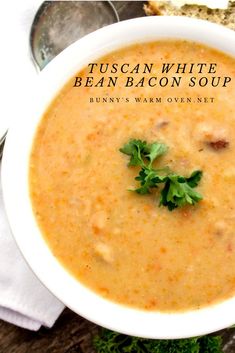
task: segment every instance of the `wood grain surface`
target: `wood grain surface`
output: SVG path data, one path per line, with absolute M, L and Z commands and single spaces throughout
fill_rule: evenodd
M 32 332 L 15 326 L 0 320 L 0 353 L 95 353 L 92 344 L 92 337 L 98 332 L 100 328 L 94 324 L 80 317 L 68 309 L 66 308 L 52 329 L 41 328 L 38 332 Z M 121 20 L 136 17 L 144 16 L 143 5 L 142 1 L 119 1 L 114 3 Z M 235 353 L 235 329 L 228 329 L 220 332 L 223 338 L 224 344 L 224 353 Z
M 95 352 L 92 346 L 92 340 L 95 334 L 97 334 L 100 328 L 94 324 L 80 317 L 68 309 L 65 309 L 60 317 L 51 329 L 42 328 L 38 331 L 34 332 L 23 329 L 2 321 L 0 321 L 0 353 L 95 353 Z M 235 329 L 228 329 L 219 332 L 223 338 L 224 353 L 235 353 Z
M 92 346 L 92 338 L 98 331 L 98 327 L 95 325 L 77 315 L 68 309 L 66 308 L 52 329 L 42 328 L 36 332 L 23 329 L 2 321 L 0 321 L 0 353 L 94 353 Z

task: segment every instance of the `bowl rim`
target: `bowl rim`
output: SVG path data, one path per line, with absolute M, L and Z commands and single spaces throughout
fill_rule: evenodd
M 53 255 L 41 234 L 36 222 L 30 203 L 28 179 L 29 156 L 35 131 L 43 112 L 65 83 L 90 60 L 99 58 L 115 49 L 122 48 L 137 42 L 145 42 L 163 39 L 184 39 L 198 42 L 223 51 L 235 57 L 235 32 L 224 27 L 206 21 L 178 16 L 164 17 L 146 17 L 128 20 L 113 24 L 89 34 L 71 45 L 50 62 L 42 72 L 33 90 L 33 99 L 29 102 L 26 95 L 31 91 L 32 97 L 32 87 L 28 87 L 25 93 L 25 102 L 23 111 L 19 112 L 25 117 L 23 122 L 18 120 L 10 129 L 7 136 L 3 155 L 2 168 L 2 176 L 3 196 L 7 215 L 13 235 L 19 248 L 28 264 L 39 279 L 55 296 L 76 313 L 97 324 L 116 331 L 135 336 L 159 339 L 171 339 L 191 337 L 206 334 L 231 326 L 235 321 L 233 310 L 235 306 L 235 297 L 202 309 L 175 313 L 150 312 L 128 307 L 106 300 L 83 285 L 72 276 L 59 262 Z

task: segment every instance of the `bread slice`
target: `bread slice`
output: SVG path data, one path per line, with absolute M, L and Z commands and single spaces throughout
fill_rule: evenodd
M 181 7 L 177 7 L 172 5 L 171 1 L 148 1 L 148 4 L 144 5 L 144 10 L 147 15 L 156 15 L 179 16 L 185 16 L 207 20 L 220 24 L 224 25 L 231 29 L 235 30 L 235 2 L 231 0 L 229 1 L 229 5 L 227 9 L 211 9 L 205 6 L 193 5 L 185 5 Z

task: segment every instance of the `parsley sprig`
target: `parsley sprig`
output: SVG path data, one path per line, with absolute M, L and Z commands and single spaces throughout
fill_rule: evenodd
M 176 208 L 184 206 L 187 204 L 193 205 L 201 200 L 203 196 L 194 190 L 193 190 L 200 182 L 202 175 L 202 171 L 196 169 L 188 178 L 177 174 L 168 167 L 157 169 L 153 168 L 153 162 L 168 151 L 168 147 L 164 143 L 156 142 L 150 143 L 150 144 L 142 140 L 132 139 L 119 150 L 130 157 L 128 166 L 140 166 L 141 169 L 138 175 L 135 179 L 140 183 L 140 186 L 132 191 L 134 191 L 142 195 L 151 193 L 154 188 L 158 188 L 160 184 L 164 184 L 163 188 L 161 189 L 159 206 L 165 206 L 171 211 Z
M 133 139 L 132 139 L 119 150 L 123 153 L 130 156 L 130 160 L 128 164 L 128 166 L 136 166 L 147 167 L 145 166 L 151 167 L 154 160 L 167 152 L 168 148 L 165 144 L 157 142 L 156 142 L 149 144 L 145 141 Z M 146 160 L 148 161 L 147 166 L 145 161 Z

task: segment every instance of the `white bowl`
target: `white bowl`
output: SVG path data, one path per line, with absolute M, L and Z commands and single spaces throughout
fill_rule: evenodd
M 69 47 L 55 58 L 43 71 L 40 75 L 38 86 L 29 88 L 33 94 L 32 102 L 26 97 L 25 111 L 20 112 L 21 119 L 17 125 L 10 129 L 7 137 L 3 160 L 2 177 L 5 205 L 11 228 L 17 243 L 26 260 L 32 269 L 45 286 L 67 306 L 77 313 L 91 321 L 108 328 L 127 334 L 149 338 L 180 338 L 206 334 L 232 325 L 235 321 L 235 297 L 215 305 L 202 309 L 179 313 L 167 313 L 143 311 L 123 306 L 104 299 L 84 286 L 68 273 L 52 254 L 41 234 L 34 217 L 29 196 L 28 172 L 30 151 L 36 128 L 43 113 L 52 99 L 67 80 L 88 63 L 93 61 L 107 53 L 130 44 L 167 38 L 184 39 L 203 43 L 235 56 L 235 33 L 223 27 L 203 21 L 181 17 L 145 17 L 126 21 L 108 26 L 86 36 Z

